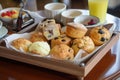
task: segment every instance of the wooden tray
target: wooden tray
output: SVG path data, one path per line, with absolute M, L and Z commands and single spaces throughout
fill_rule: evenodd
M 92 69 L 103 57 L 111 48 L 117 41 L 118 40 L 120 35 L 118 34 L 120 33 L 113 33 L 113 34 L 109 42 L 104 46 L 97 51 L 88 61 L 84 63 L 86 65 L 81 66 L 81 63 L 80 65 L 74 64 L 68 61 L 62 61 L 54 59 L 42 57 L 33 56 L 31 55 L 25 54 L 9 49 L 5 47 L 4 41 L 1 41 L 0 44 L 0 56 L 6 58 L 22 62 L 30 64 L 37 66 L 46 68 L 62 72 L 66 73 L 80 77 L 83 77 L 87 75 Z
M 24 54 L 20 52 L 18 52 L 14 50 L 9 49 L 5 47 L 5 43 L 2 39 L 0 42 L 0 57 L 8 58 L 9 59 L 18 61 L 34 65 L 40 67 L 42 67 L 54 70 L 61 72 L 67 73 L 75 76 L 81 77 L 85 77 L 93 68 L 104 56 L 111 48 L 117 41 L 119 38 L 120 34 L 118 33 L 113 33 L 113 34 L 110 40 L 106 45 L 102 47 L 92 56 L 85 62 L 80 64 L 74 64 L 71 62 L 67 61 L 63 61 L 49 58 L 34 56 L 28 54 Z M 36 26 L 32 27 L 29 27 L 24 29 L 19 32 L 20 33 L 29 32 L 35 29 Z

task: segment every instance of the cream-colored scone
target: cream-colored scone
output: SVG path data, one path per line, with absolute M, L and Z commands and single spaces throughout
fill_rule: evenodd
M 51 40 L 51 47 L 55 47 L 53 46 L 61 44 L 65 44 L 69 46 L 70 46 L 71 38 L 68 37 L 64 34 L 60 35 L 60 36 L 55 38 Z
M 95 48 L 95 46 L 93 40 L 88 36 L 84 36 L 84 37 L 77 39 L 73 40 L 72 45 L 73 51 L 74 49 L 75 55 L 76 55 L 80 49 L 82 49 L 88 53 L 92 52 Z
M 46 27 L 44 27 L 42 31 L 43 31 L 43 35 L 45 36 L 47 40 L 50 40 L 56 37 L 60 36 L 60 34 L 59 25 L 57 24 L 48 24 L 50 25 L 46 25 Z
M 47 40 L 43 35 L 41 32 L 35 32 L 31 34 L 30 39 L 31 42 L 42 41 L 47 41 Z
M 11 44 L 13 46 L 17 49 L 20 50 L 24 50 L 24 52 L 27 52 L 28 51 L 28 47 L 32 44 L 32 42 L 26 39 L 22 38 L 18 38 L 18 39 L 13 40 Z
M 50 51 L 50 47 L 48 43 L 47 42 L 43 42 L 42 40 L 42 42 L 38 41 L 39 42 L 35 42 L 30 45 L 29 50 L 30 53 L 37 54 L 41 56 L 47 56 L 48 55 Z
M 68 46 L 69 45 L 63 44 L 59 44 L 61 45 L 56 45 L 51 49 L 50 53 L 51 57 L 56 58 L 54 59 L 65 60 L 72 60 L 74 57 L 74 53 L 73 49 Z
M 87 28 L 82 24 L 78 23 L 75 23 L 71 22 L 73 23 L 68 23 L 66 27 L 66 34 L 70 37 L 75 38 L 79 38 L 83 37 L 86 33 L 87 32 Z
M 95 44 L 95 45 L 99 46 L 103 44 L 110 39 L 111 36 L 110 35 L 109 29 L 108 31 L 105 27 L 94 27 L 90 32 L 89 36 L 91 37 Z

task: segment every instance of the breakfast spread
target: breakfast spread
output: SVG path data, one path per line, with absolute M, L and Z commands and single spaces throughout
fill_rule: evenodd
M 34 31 L 30 33 L 30 37 L 28 39 L 20 38 L 13 40 L 11 43 L 12 46 L 19 50 L 23 49 L 28 55 L 29 53 L 38 55 L 43 56 L 51 56 L 49 57 L 61 60 L 74 60 L 75 56 L 78 54 L 79 50 L 84 50 L 85 52 L 86 53 L 81 53 L 81 58 L 86 56 L 90 54 L 94 51 L 96 46 L 99 46 L 103 44 L 108 40 L 111 38 L 110 33 L 108 29 L 103 26 L 98 26 L 94 27 L 91 29 L 86 28 L 83 24 L 79 23 L 69 22 L 66 26 L 65 32 L 62 32 L 62 26 L 59 24 L 53 19 L 48 18 L 50 19 L 45 19 L 40 23 L 38 25 Z M 86 33 L 89 32 L 89 34 Z
M 99 21 L 97 17 L 83 15 L 76 17 L 75 21 L 66 23 L 63 28 L 63 24 L 57 22 L 55 19 L 51 18 L 46 18 L 41 21 L 40 21 L 34 31 L 29 33 L 29 36 L 24 37 L 20 37 L 13 39 L 10 43 L 10 44 L 12 47 L 12 49 L 14 49 L 18 51 L 22 51 L 23 53 L 37 55 L 43 57 L 43 56 L 46 57 L 54 58 L 60 60 L 74 60 L 74 58 L 78 55 L 76 54 L 81 54 L 80 57 L 81 58 L 82 58 L 92 53 L 96 48 L 96 46 L 100 46 L 107 42 L 110 38 L 111 37 L 110 33 L 108 29 L 103 26 L 105 25 L 99 26 L 101 25 L 94 26 L 92 25 L 99 23 Z M 17 18 L 19 13 L 17 10 L 13 9 L 2 13 L 1 16 L 4 17 L 13 18 Z M 84 53 L 79 53 L 80 49 L 84 51 Z M 81 21 L 83 21 L 84 19 L 87 25 L 84 24 L 84 21 L 82 24 Z M 94 27 L 87 27 L 88 25 Z M 80 20 L 81 17 L 83 20 Z

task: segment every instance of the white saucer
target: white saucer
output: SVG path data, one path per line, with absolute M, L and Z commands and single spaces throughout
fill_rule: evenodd
M 4 26 L 0 28 L 0 38 L 4 37 L 8 32 L 8 29 L 7 31 L 6 26 L 5 28 Z

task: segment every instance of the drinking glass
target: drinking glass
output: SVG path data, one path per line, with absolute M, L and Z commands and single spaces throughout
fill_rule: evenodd
M 90 13 L 90 15 L 95 16 L 99 18 L 101 23 L 104 23 L 106 19 L 107 9 L 108 5 L 108 1 L 110 0 L 88 0 L 88 4 Z

